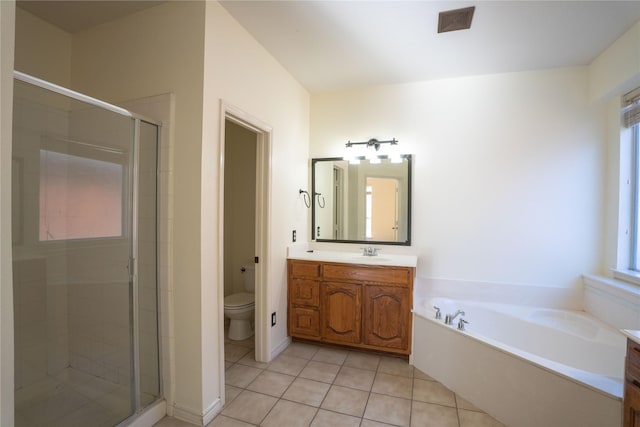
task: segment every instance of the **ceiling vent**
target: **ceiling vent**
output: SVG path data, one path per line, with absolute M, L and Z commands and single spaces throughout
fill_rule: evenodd
M 462 30 L 470 28 L 475 8 L 474 6 L 470 7 L 440 12 L 439 14 L 438 29 L 438 33 L 448 32 Z

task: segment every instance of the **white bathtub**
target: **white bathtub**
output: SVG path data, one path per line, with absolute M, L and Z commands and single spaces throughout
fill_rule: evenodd
M 412 364 L 509 426 L 554 427 L 582 426 L 605 427 L 619 427 L 621 423 L 625 338 L 621 333 L 583 312 L 436 298 L 419 302 L 414 309 L 414 344 Z M 446 326 L 442 320 L 434 320 L 434 305 L 441 308 L 442 318 L 458 309 L 465 310 L 465 320 L 470 322 L 463 333 L 457 330 L 457 318 L 452 326 Z

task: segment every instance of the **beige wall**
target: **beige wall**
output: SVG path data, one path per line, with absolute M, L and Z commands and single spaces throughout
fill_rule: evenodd
M 590 98 L 595 101 L 607 100 L 625 93 L 640 85 L 640 22 L 638 22 L 595 59 L 589 66 L 589 82 Z
M 272 57 L 216 2 L 208 2 L 206 13 L 205 67 L 202 146 L 202 257 L 203 301 L 203 325 L 217 325 L 222 318 L 218 279 L 219 263 L 219 193 L 218 189 L 220 148 L 220 100 L 224 101 L 269 125 L 273 128 L 271 159 L 270 205 L 268 272 L 266 279 L 268 290 L 267 316 L 274 310 L 278 313 L 279 324 L 270 329 L 269 348 L 275 349 L 286 341 L 286 247 L 291 241 L 291 229 L 297 229 L 300 241 L 308 240 L 307 219 L 308 212 L 298 192 L 299 188 L 308 188 L 308 137 L 309 95 L 276 60 Z M 209 366 L 203 372 L 205 402 L 212 402 L 220 392 L 218 332 L 212 329 L 206 330 L 203 336 L 203 355 Z M 259 323 L 269 319 L 257 319 Z
M 71 45 L 72 35 L 27 12 L 20 8 L 16 8 L 16 46 L 15 69 L 65 87 L 70 87 L 71 69 Z
M 167 3 L 74 35 L 72 62 L 72 85 L 75 90 L 115 103 L 126 100 L 167 93 L 175 94 L 175 119 L 172 125 L 174 139 L 173 184 L 176 191 L 173 197 L 175 206 L 173 226 L 173 260 L 175 355 L 175 402 L 168 403 L 188 413 L 201 413 L 203 408 L 202 387 L 201 313 L 202 285 L 200 270 L 200 162 L 201 150 L 204 19 L 205 2 L 168 2 Z
M 14 356 L 13 307 L 11 250 L 11 163 L 12 117 L 14 50 L 15 12 L 15 2 L 10 0 L 0 2 L 0 196 L 0 352 L 0 425 L 12 426 L 14 422 Z
M 593 101 L 602 105 L 606 112 L 606 130 L 605 139 L 607 144 L 606 161 L 607 170 L 605 179 L 606 197 L 604 205 L 605 218 L 603 227 L 604 241 L 604 274 L 611 275 L 611 268 L 626 269 L 629 265 L 629 244 L 627 231 L 631 224 L 630 211 L 631 189 L 626 183 L 630 176 L 630 163 L 624 161 L 630 157 L 631 142 L 628 133 L 621 132 L 621 119 L 620 112 L 622 95 L 640 86 L 640 22 L 638 22 L 595 59 L 589 66 L 590 96 Z
M 494 282 L 521 283 L 568 287 L 578 287 L 582 273 L 601 272 L 604 162 L 604 117 L 601 109 L 589 103 L 587 71 L 585 67 L 481 76 L 374 87 L 313 95 L 311 123 L 311 157 L 340 156 L 344 150 L 344 141 L 398 138 L 400 152 L 413 154 L 412 246 L 408 251 L 419 255 L 418 277 Z M 385 253 L 403 249 L 385 247 Z

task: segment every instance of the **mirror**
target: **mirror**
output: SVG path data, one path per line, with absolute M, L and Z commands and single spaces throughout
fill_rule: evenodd
M 381 158 L 377 164 L 363 158 L 358 165 L 341 158 L 326 158 L 312 159 L 312 239 L 321 242 L 368 243 L 395 245 L 410 245 L 411 215 L 411 155 L 401 155 L 401 162 L 396 163 L 387 158 Z

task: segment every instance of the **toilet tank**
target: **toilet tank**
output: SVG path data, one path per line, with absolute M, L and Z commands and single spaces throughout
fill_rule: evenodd
M 244 288 L 246 292 L 255 293 L 255 265 L 244 265 L 242 267 L 243 271 L 242 275 Z

